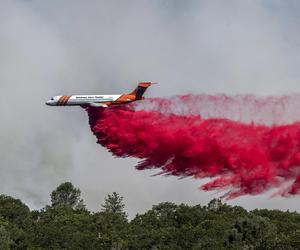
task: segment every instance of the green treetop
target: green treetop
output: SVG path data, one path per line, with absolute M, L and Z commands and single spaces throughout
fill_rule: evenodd
M 125 214 L 124 210 L 125 206 L 123 202 L 123 197 L 118 194 L 119 193 L 114 192 L 110 195 L 109 193 L 107 196 L 103 205 L 102 206 L 102 211 L 107 212 L 115 213 L 120 214 Z
M 81 199 L 81 193 L 80 189 L 75 188 L 72 183 L 68 182 L 65 182 L 58 186 L 51 194 L 51 199 L 52 207 L 62 206 L 66 206 L 70 207 L 74 209 L 84 209 L 85 207 L 84 202 L 83 204 L 83 199 Z

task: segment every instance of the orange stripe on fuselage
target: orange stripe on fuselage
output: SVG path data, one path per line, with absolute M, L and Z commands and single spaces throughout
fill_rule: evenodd
M 61 103 L 62 106 L 65 105 L 65 101 L 67 97 L 68 96 L 63 96 Z
M 72 96 L 65 96 L 64 100 L 63 101 L 62 105 L 66 105 L 69 100 L 71 97 Z
M 57 104 L 58 105 L 60 106 L 62 101 L 64 97 L 65 96 L 61 96 L 58 101 Z
M 58 101 L 57 104 L 57 105 L 61 106 L 66 105 L 66 104 L 71 97 L 72 96 L 61 96 Z

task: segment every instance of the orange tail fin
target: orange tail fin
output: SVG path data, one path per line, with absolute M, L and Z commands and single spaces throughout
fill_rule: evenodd
M 135 94 L 136 96 L 136 100 L 141 100 L 143 95 L 147 89 L 149 87 L 154 84 L 156 83 L 148 82 L 140 82 L 135 90 L 129 94 Z

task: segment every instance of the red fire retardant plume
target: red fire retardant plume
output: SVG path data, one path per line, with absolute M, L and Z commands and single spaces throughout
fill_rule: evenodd
M 244 123 L 223 118 L 203 118 L 199 115 L 180 115 L 168 112 L 163 114 L 158 110 L 139 110 L 129 105 L 103 109 L 99 108 L 87 108 L 91 128 L 98 140 L 98 143 L 105 147 L 114 155 L 118 157 L 135 157 L 141 159 L 136 168 L 140 170 L 155 168 L 161 169 L 160 173 L 182 177 L 191 176 L 195 178 L 212 178 L 212 180 L 200 188 L 204 190 L 227 190 L 226 197 L 231 198 L 247 194 L 259 194 L 275 187 L 280 188 L 278 193 L 285 196 L 298 194 L 300 190 L 300 123 L 296 122 L 286 125 L 257 125 L 253 123 Z

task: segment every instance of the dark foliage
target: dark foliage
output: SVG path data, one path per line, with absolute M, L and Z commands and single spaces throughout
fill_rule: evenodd
M 52 206 L 47 206 L 39 211 L 30 211 L 28 207 L 19 200 L 5 195 L 0 195 L 0 249 L 130 249 L 134 250 L 147 249 L 208 249 L 261 250 L 300 249 L 300 214 L 293 212 L 285 212 L 277 210 L 260 210 L 248 211 L 238 206 L 230 206 L 217 199 L 213 199 L 207 206 L 189 206 L 185 204 L 178 205 L 170 202 L 165 202 L 154 206 L 148 211 L 143 214 L 136 215 L 132 220 L 128 221 L 122 196 L 115 192 L 105 198 L 100 212 L 93 213 L 84 208 L 79 189 L 75 188 L 72 184 L 67 182 L 62 184 L 51 193 Z
M 84 202 L 83 204 L 83 199 L 80 198 L 81 192 L 80 190 L 75 188 L 72 183 L 68 182 L 65 182 L 58 186 L 51 194 L 51 199 L 52 207 L 63 206 L 67 206 L 71 208 L 80 209 L 84 209 L 85 207 Z

